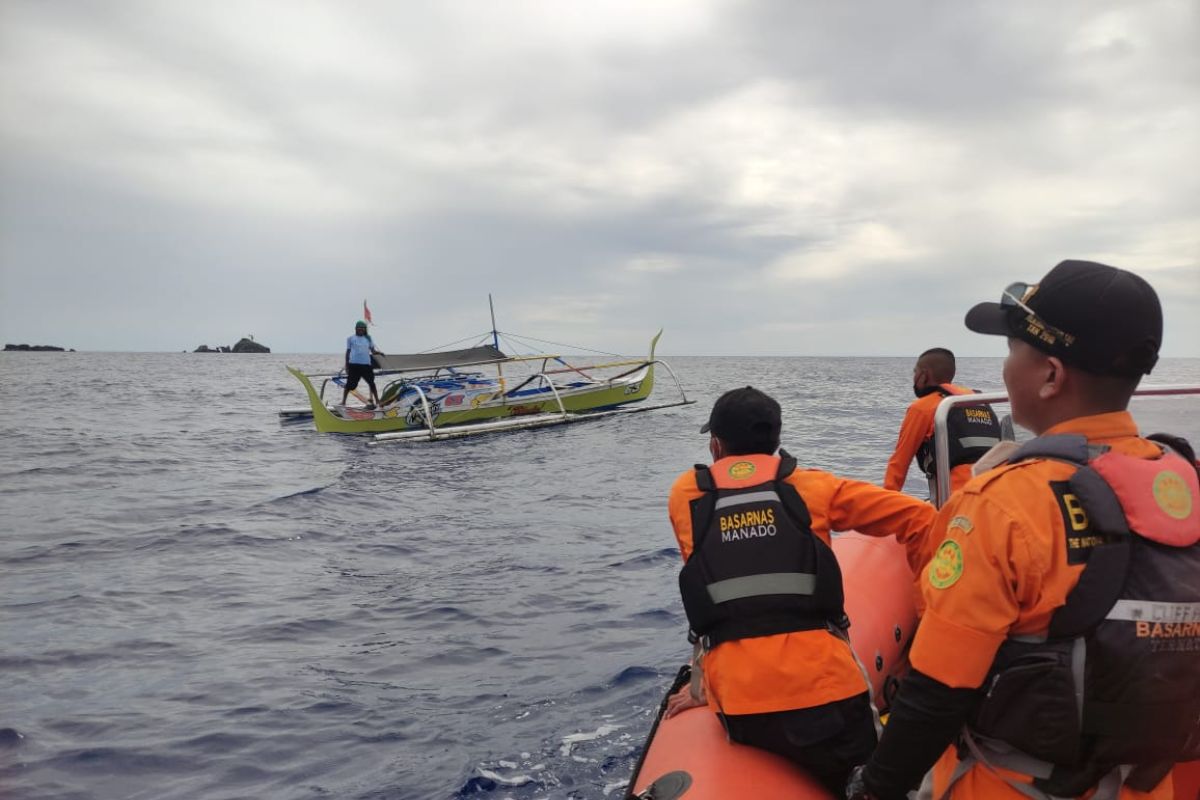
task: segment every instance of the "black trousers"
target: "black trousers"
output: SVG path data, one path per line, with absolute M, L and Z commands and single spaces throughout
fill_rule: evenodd
M 877 737 L 868 693 L 864 693 L 850 698 L 811 708 L 747 715 L 722 715 L 731 740 L 778 754 L 796 763 L 829 789 L 837 798 L 843 795 L 845 783 L 854 766 L 865 763 L 875 748 Z
M 375 390 L 374 370 L 370 364 L 363 365 L 351 363 L 347 365 L 346 374 L 347 378 L 345 388 L 348 391 L 355 390 L 361 378 L 372 390 Z

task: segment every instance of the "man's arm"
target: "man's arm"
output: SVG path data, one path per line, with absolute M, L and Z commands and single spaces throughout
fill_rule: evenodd
M 829 505 L 829 522 L 831 530 L 840 531 L 854 530 L 867 535 L 878 537 L 894 536 L 905 547 L 907 560 L 915 575 L 923 567 L 932 548 L 931 530 L 938 512 L 930 503 L 902 493 L 888 490 L 867 482 L 836 478 L 836 483 Z
M 942 537 L 921 585 L 926 610 L 919 625 L 910 655 L 913 670 L 903 681 L 879 746 L 862 772 L 862 781 L 871 794 L 883 800 L 903 796 L 929 770 L 954 739 L 970 715 L 998 649 L 1018 617 L 1021 608 L 1014 588 L 1019 580 L 1013 565 L 1027 560 L 1013 520 L 1001 506 L 973 492 L 955 495 L 939 514 L 931 533 Z
M 883 484 L 884 488 L 899 491 L 903 487 L 911 463 L 921 444 L 928 434 L 932 421 L 932 412 L 929 405 L 918 400 L 910 405 L 902 422 L 894 451 L 888 463 Z
M 350 364 L 349 360 L 351 351 L 348 347 L 345 352 L 344 363 L 344 367 L 347 372 Z
M 872 797 L 885 800 L 906 798 L 908 791 L 916 788 L 925 774 L 953 742 L 966 722 L 979 696 L 979 691 L 971 689 L 954 689 L 913 669 L 904 679 L 890 711 L 889 720 L 878 746 L 862 772 L 862 782 Z

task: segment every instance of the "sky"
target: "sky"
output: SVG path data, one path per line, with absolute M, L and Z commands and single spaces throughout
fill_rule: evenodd
M 609 352 L 640 354 L 661 326 L 660 355 L 913 355 L 937 345 L 964 355 L 1003 355 L 1004 341 L 966 332 L 962 315 L 1015 280 L 1036 281 L 1061 259 L 1082 258 L 1133 269 L 1158 288 L 1166 319 L 1163 356 L 1200 357 L 1200 4 L 1193 0 L 1045 0 L 890 2 L 660 0 L 431 2 L 271 0 L 5 0 L 0 5 L 0 341 L 93 350 L 181 351 L 253 336 L 276 352 L 340 352 L 367 299 L 384 352 L 423 351 L 489 330 L 488 295 L 493 295 L 499 330 Z

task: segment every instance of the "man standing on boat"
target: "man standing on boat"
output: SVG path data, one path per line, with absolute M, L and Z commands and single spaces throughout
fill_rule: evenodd
M 361 379 L 369 386 L 372 402 L 371 408 L 377 407 L 380 403 L 375 383 L 372 355 L 385 355 L 375 347 L 373 341 L 367 331 L 367 322 L 360 320 L 355 324 L 355 334 L 347 338 L 345 362 L 346 381 L 343 394 L 342 406 L 346 404 L 349 393 L 355 389 Z
M 996 303 L 979 303 L 965 317 L 970 330 L 1009 338 L 1003 373 L 1015 422 L 1037 434 L 1002 465 L 971 480 L 942 507 L 933 530 L 941 542 L 922 579 L 926 609 L 910 652 L 912 670 L 902 683 L 878 750 L 847 786 L 847 798 L 901 798 L 932 767 L 933 798 L 1171 798 L 1171 765 L 1200 756 L 1200 484 L 1190 447 L 1180 439 L 1142 439 L 1127 407 L 1140 380 L 1156 363 L 1162 336 L 1161 306 L 1152 286 L 1132 273 L 1092 262 L 1063 261 L 1035 285 L 1011 284 Z
M 797 763 L 834 792 L 840 791 L 851 768 L 866 759 L 876 742 L 876 729 L 866 679 L 848 644 L 840 572 L 830 545 L 830 531 L 855 529 L 872 536 L 892 535 L 911 545 L 926 536 L 936 512 L 929 503 L 867 483 L 843 479 L 821 471 L 797 468 L 796 460 L 780 449 L 781 411 L 777 401 L 748 386 L 725 393 L 716 402 L 702 433 L 710 433 L 711 467 L 699 466 L 679 476 L 669 493 L 669 514 L 685 565 L 680 574 L 681 593 L 696 646 L 694 674 L 704 678 L 669 698 L 666 716 L 709 702 L 722 720 L 733 741 L 773 751 Z
M 883 486 L 888 489 L 900 491 L 903 487 L 909 467 L 914 457 L 930 482 L 931 496 L 936 477 L 933 441 L 935 413 L 944 396 L 971 394 L 974 390 L 953 384 L 956 368 L 954 353 L 944 348 L 931 348 L 919 356 L 913 371 L 913 389 L 917 399 L 910 404 L 901 425 L 895 449 L 888 463 Z M 947 420 L 951 469 L 950 476 L 951 492 L 956 491 L 971 478 L 971 465 L 1000 440 L 1000 427 L 989 407 L 983 405 L 975 407 L 956 406 Z

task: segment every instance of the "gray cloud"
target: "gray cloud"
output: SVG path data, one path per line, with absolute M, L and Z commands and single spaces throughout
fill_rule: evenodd
M 638 353 L 661 324 L 668 353 L 908 354 L 938 343 L 966 353 L 999 354 L 1001 345 L 963 331 L 961 313 L 1011 280 L 1036 278 L 1063 257 L 1091 257 L 1139 270 L 1160 288 L 1167 313 L 1167 354 L 1200 356 L 1200 203 L 1197 8 L 1187 1 L 1097 2 L 1062 3 L 695 3 L 574 5 L 536 1 L 502 5 L 254 2 L 216 8 L 183 2 L 79 3 L 8 2 L 0 10 L 0 339 L 31 342 L 49 328 L 53 342 L 82 349 L 186 349 L 254 333 L 277 350 L 334 351 L 367 296 L 392 350 L 430 347 L 487 327 L 486 293 L 496 293 L 502 327 L 592 347 Z

